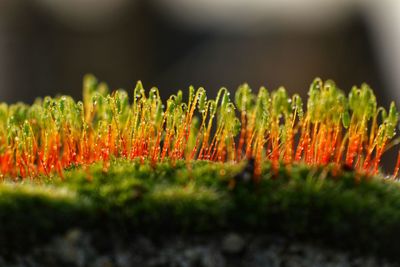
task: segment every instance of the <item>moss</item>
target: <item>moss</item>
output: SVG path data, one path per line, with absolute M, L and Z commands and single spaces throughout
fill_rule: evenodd
M 398 258 L 397 243 L 400 237 L 400 188 L 396 182 L 378 177 L 369 177 L 347 171 L 336 173 L 329 167 L 323 168 L 298 165 L 288 167 L 282 166 L 274 172 L 268 163 L 263 168 L 263 174 L 258 184 L 244 179 L 248 166 L 244 164 L 235 165 L 195 161 L 189 165 L 182 161 L 166 162 L 153 166 L 146 162 L 142 164 L 124 160 L 113 160 L 106 172 L 101 163 L 85 167 L 74 167 L 65 172 L 63 180 L 57 176 L 40 183 L 4 183 L 0 185 L 0 247 L 8 249 L 1 252 L 25 249 L 71 227 L 81 227 L 97 231 L 109 230 L 133 233 L 161 234 L 172 232 L 185 233 L 228 230 L 249 231 L 264 233 L 280 233 L 287 236 L 320 242 L 337 247 Z
M 27 183 L 23 184 L 16 184 L 4 183 L 0 185 L 0 244 L 1 252 L 5 254 L 26 249 L 39 242 L 45 241 L 55 234 L 63 232 L 71 226 L 79 224 L 85 226 L 89 222 L 91 215 L 90 202 L 81 198 L 77 201 L 78 197 L 76 193 L 65 188 L 59 188 L 54 186 L 42 185 L 35 185 Z

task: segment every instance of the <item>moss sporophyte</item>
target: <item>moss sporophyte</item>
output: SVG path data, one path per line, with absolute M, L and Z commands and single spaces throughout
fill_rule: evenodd
M 274 170 L 281 162 L 288 165 L 299 162 L 311 165 L 330 165 L 338 167 L 344 166 L 369 174 L 377 174 L 383 153 L 398 142 L 394 139 L 399 115 L 393 102 L 388 110 L 377 106 L 375 95 L 368 85 L 362 84 L 360 88 L 354 86 L 347 97 L 331 80 L 326 81 L 316 78 L 310 86 L 305 110 L 300 95 L 289 96 L 283 87 L 271 92 L 262 86 L 255 94 L 246 83 L 238 88 L 232 100 L 229 91 L 225 88 L 220 89 L 215 99 L 207 99 L 205 89 L 190 87 L 186 102 L 181 90 L 163 102 L 156 87 L 146 92 L 141 82 L 136 83 L 131 100 L 127 91 L 119 90 L 110 93 L 106 83 L 98 83 L 95 77 L 87 74 L 83 83 L 83 101 L 76 101 L 68 96 L 39 98 L 32 106 L 19 103 L 11 105 L 0 103 L 0 169 L 2 177 L 34 177 L 56 173 L 62 176 L 64 169 L 72 166 L 89 164 L 100 161 L 106 170 L 112 158 L 138 159 L 156 164 L 162 161 L 174 162 L 184 159 L 189 165 L 192 160 L 202 160 L 224 162 L 237 162 L 247 159 L 254 159 L 254 179 L 260 176 L 263 163 L 270 162 Z M 397 177 L 400 163 L 400 156 L 392 176 Z

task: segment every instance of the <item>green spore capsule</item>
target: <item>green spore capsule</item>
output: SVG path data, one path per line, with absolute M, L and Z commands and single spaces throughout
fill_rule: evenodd
M 205 111 L 207 98 L 206 93 L 204 89 L 205 88 L 201 88 L 198 90 L 199 96 L 198 105 L 198 109 L 200 113 L 204 113 Z

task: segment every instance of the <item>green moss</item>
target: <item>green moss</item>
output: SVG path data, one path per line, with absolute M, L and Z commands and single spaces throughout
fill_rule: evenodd
M 6 182 L 0 185 L 0 247 L 7 247 L 9 251 L 23 249 L 72 227 L 82 227 L 91 230 L 108 230 L 135 233 L 160 234 L 174 232 L 189 233 L 228 230 L 239 230 L 266 233 L 278 233 L 295 238 L 307 239 L 337 247 L 398 258 L 397 243 L 400 237 L 400 188 L 396 182 L 378 177 L 365 177 L 360 174 L 342 171 L 339 176 L 334 176 L 330 167 L 321 168 L 298 165 L 289 167 L 281 166 L 279 170 L 273 172 L 268 164 L 264 165 L 262 179 L 258 184 L 243 179 L 247 166 L 196 161 L 188 165 L 183 161 L 161 163 L 155 166 L 122 160 L 114 160 L 105 173 L 101 162 L 85 168 L 77 166 L 66 171 L 64 179 L 56 177 L 41 183 L 16 183 Z M 232 189 L 233 179 L 237 184 Z
M 2 183 L 0 187 L 0 252 L 7 254 L 15 250 L 23 250 L 39 242 L 44 241 L 55 234 L 63 232 L 71 226 L 79 224 L 83 226 L 88 225 L 91 217 L 90 201 L 81 198 L 78 199 L 77 193 L 66 188 L 44 185 L 35 185 L 27 183 L 23 184 L 18 184 Z

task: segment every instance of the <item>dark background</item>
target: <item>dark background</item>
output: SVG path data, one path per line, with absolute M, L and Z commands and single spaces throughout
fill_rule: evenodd
M 400 5 L 393 1 L 368 1 L 318 0 L 280 1 L 242 0 L 199 0 L 195 1 L 183 0 L 68 0 L 0 0 L 0 100 L 8 102 L 24 101 L 30 103 L 38 96 L 68 94 L 80 99 L 82 78 L 85 73 L 92 73 L 109 84 L 112 89 L 121 88 L 132 90 L 137 80 L 142 80 L 146 88 L 157 85 L 164 97 L 179 89 L 186 89 L 189 85 L 204 86 L 212 94 L 223 85 L 233 92 L 240 83 L 247 82 L 256 90 L 262 84 L 271 90 L 283 84 L 290 93 L 299 92 L 305 96 L 311 81 L 317 76 L 326 79 L 334 79 L 342 90 L 348 91 L 352 86 L 367 82 L 375 89 L 380 104 L 387 107 L 391 100 L 400 100 L 400 82 L 397 77 L 400 70 L 400 32 L 396 18 L 400 16 Z

